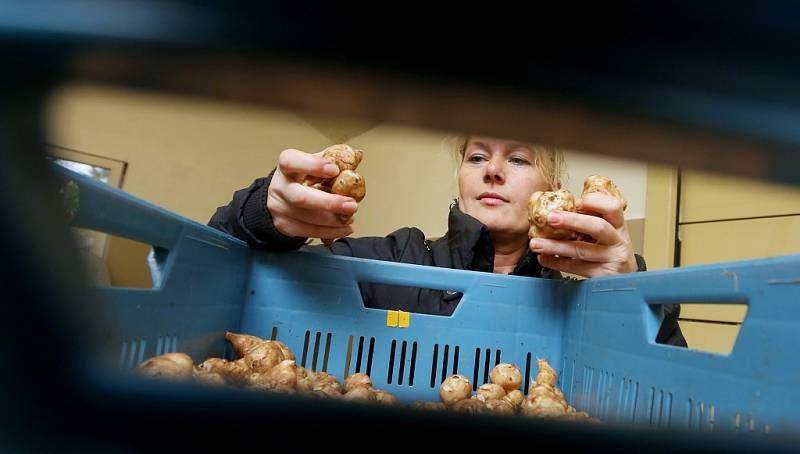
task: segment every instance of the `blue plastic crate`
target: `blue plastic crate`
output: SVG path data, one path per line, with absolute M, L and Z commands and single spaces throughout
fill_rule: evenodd
M 368 372 L 377 386 L 408 402 L 437 399 L 439 382 L 447 375 L 459 372 L 479 387 L 497 362 L 515 362 L 528 378 L 534 375 L 536 358 L 546 358 L 559 373 L 559 384 L 569 402 L 610 424 L 627 424 L 716 432 L 795 433 L 800 410 L 800 365 L 793 359 L 800 346 L 800 256 L 719 264 L 577 281 L 549 280 L 418 266 L 302 252 L 278 254 L 251 249 L 241 241 L 86 178 L 61 169 L 62 175 L 80 186 L 80 210 L 73 224 L 153 244 L 153 271 L 159 284 L 152 289 L 97 288 L 107 307 L 108 327 L 102 348 L 111 364 L 128 369 L 145 358 L 171 351 L 186 351 L 196 360 L 231 354 L 222 336 L 228 330 L 283 340 L 295 352 L 299 365 L 329 372 L 341 379 L 355 372 Z M 732 354 L 722 355 L 656 344 L 654 340 L 662 319 L 662 303 L 747 303 L 747 315 Z M 460 305 L 451 317 L 410 314 L 407 327 L 387 326 L 388 311 L 364 308 L 357 285 L 361 281 L 464 292 Z

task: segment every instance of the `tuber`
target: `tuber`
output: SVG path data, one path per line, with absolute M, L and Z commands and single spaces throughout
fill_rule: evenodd
M 471 385 L 468 379 L 461 375 L 450 375 L 440 386 L 439 394 L 441 400 L 446 406 L 450 406 L 461 400 L 469 398 L 471 394 Z
M 532 194 L 528 203 L 528 217 L 530 224 L 528 235 L 530 239 L 537 238 L 547 238 L 559 240 L 574 240 L 576 236 L 575 232 L 568 230 L 555 228 L 549 225 L 548 220 L 548 216 L 552 211 L 557 210 L 575 212 L 576 209 L 574 196 L 567 190 L 559 190 L 557 191 L 538 191 Z

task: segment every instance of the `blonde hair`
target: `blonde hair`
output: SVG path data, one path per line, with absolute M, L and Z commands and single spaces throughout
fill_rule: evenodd
M 549 187 L 549 190 L 555 190 L 559 189 L 566 184 L 567 175 L 566 170 L 566 161 L 563 151 L 554 147 L 528 143 L 527 144 L 535 154 L 535 164 L 543 176 Z M 453 136 L 448 139 L 452 148 L 453 156 L 457 163 L 456 170 L 456 176 L 461 163 L 462 163 L 470 136 L 464 135 Z

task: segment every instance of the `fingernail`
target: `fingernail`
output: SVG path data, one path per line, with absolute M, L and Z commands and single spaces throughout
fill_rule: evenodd
M 532 241 L 531 239 L 531 246 L 533 250 L 539 250 L 543 248 L 543 242 L 537 239 L 533 239 Z
M 342 204 L 342 208 L 346 210 L 356 210 L 358 206 L 356 202 L 352 201 L 350 201 Z
M 556 224 L 560 223 L 563 219 L 563 216 L 560 214 L 555 212 L 551 212 L 548 217 L 548 223 L 551 224 Z
M 339 168 L 334 164 L 329 163 L 324 165 L 323 170 L 325 173 L 330 174 L 338 174 L 339 172 Z

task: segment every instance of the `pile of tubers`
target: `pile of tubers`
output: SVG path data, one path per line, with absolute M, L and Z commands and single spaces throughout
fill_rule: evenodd
M 230 361 L 220 358 L 210 358 L 196 365 L 186 353 L 168 353 L 148 359 L 139 364 L 136 371 L 139 375 L 170 380 L 189 381 L 209 386 L 225 385 L 252 390 L 285 393 L 398 406 L 399 401 L 390 393 L 374 388 L 370 377 L 362 372 L 347 376 L 343 384 L 328 372 L 313 372 L 296 364 L 294 355 L 284 343 L 274 340 L 264 340 L 255 336 L 228 332 L 225 336 L 233 347 L 237 359 Z M 473 396 L 471 382 L 463 375 L 451 375 L 440 385 L 439 394 L 441 402 L 418 402 L 413 406 L 424 409 L 449 410 L 472 414 L 520 415 L 571 421 L 599 422 L 586 413 L 578 411 L 567 403 L 561 391 L 556 386 L 558 376 L 546 360 L 537 359 L 538 372 L 526 397 L 520 389 L 523 380 L 521 371 L 515 365 L 506 363 L 496 365 L 491 372 L 491 382 L 481 385 Z
M 184 353 L 169 353 L 154 357 L 140 363 L 136 372 L 142 376 L 172 380 L 191 380 L 202 385 L 230 385 L 246 389 L 301 394 L 326 398 L 371 402 L 382 404 L 395 404 L 398 400 L 389 393 L 373 388 L 369 375 L 358 373 L 348 376 L 343 385 L 334 376 L 326 372 L 316 372 L 308 370 L 296 364 L 294 355 L 284 343 L 274 340 L 264 340 L 255 336 L 228 332 L 225 336 L 233 347 L 237 359 L 230 361 L 220 358 L 210 358 L 195 366 L 192 359 Z
M 561 391 L 556 387 L 557 377 L 556 373 L 545 359 L 537 359 L 538 372 L 531 384 L 527 398 L 519 388 L 522 382 L 522 374 L 515 365 L 506 363 L 498 364 L 491 372 L 491 382 L 481 385 L 473 396 L 472 386 L 468 379 L 461 375 L 451 375 L 441 384 L 439 392 L 441 403 L 427 402 L 415 404 L 418 408 L 437 409 L 446 409 L 471 414 L 491 414 L 512 415 L 516 414 L 533 417 L 595 423 L 599 421 L 585 412 L 579 411 L 567 403 Z
M 561 189 L 556 191 L 538 191 L 532 194 L 528 203 L 528 216 L 530 227 L 528 235 L 530 239 L 537 238 L 545 238 L 559 240 L 576 240 L 594 242 L 591 237 L 568 230 L 555 228 L 549 225 L 547 221 L 549 214 L 555 210 L 577 212 L 575 198 L 569 190 Z M 627 207 L 627 203 L 616 186 L 610 178 L 599 175 L 590 175 L 584 180 L 582 198 L 591 193 L 601 193 L 615 197 L 621 202 L 624 211 Z
M 346 144 L 335 144 L 322 151 L 322 158 L 337 166 L 340 174 L 332 178 L 325 179 L 309 175 L 303 180 L 303 185 L 331 193 L 353 198 L 357 202 L 361 202 L 366 195 L 365 178 L 355 170 L 363 159 L 363 150 L 355 149 Z M 339 215 L 339 219 L 344 223 L 349 221 L 350 216 Z M 323 244 L 329 247 L 334 239 L 322 239 Z

